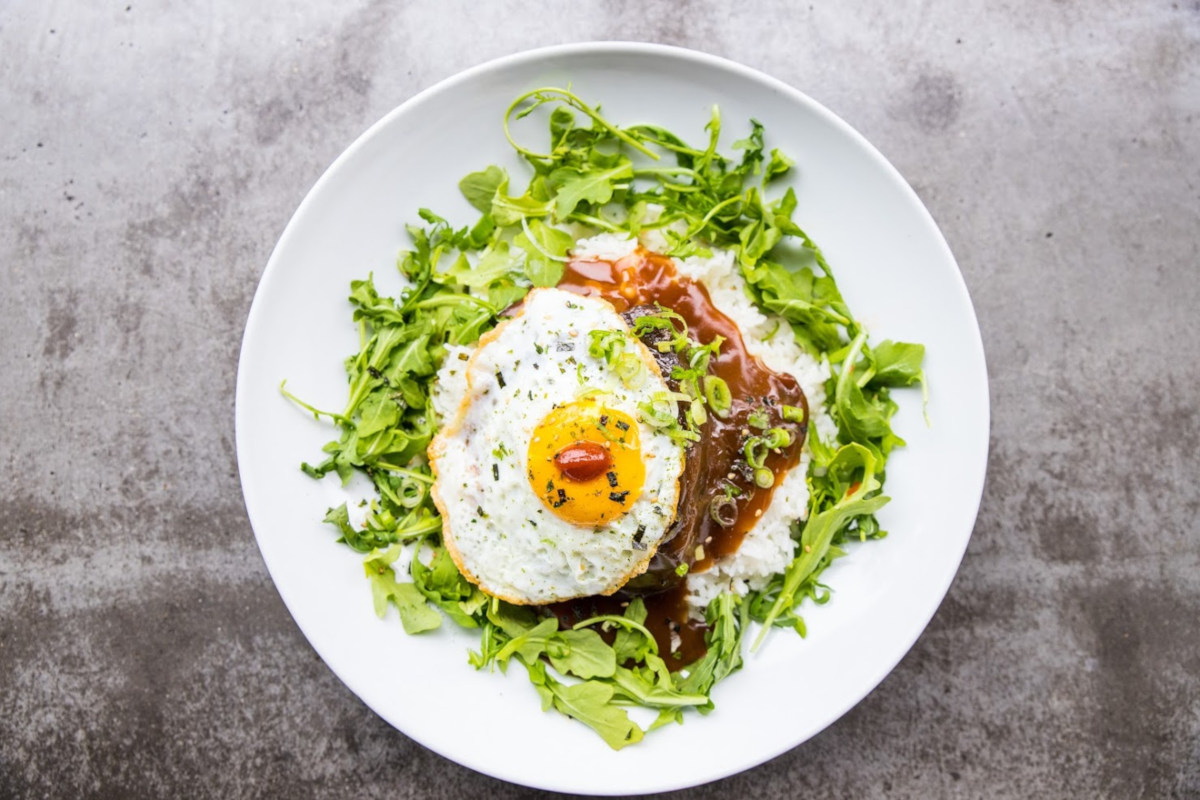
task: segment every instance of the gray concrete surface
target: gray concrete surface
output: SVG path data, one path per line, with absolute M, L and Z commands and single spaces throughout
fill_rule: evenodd
M 691 46 L 750 64 L 804 89 L 865 133 L 918 189 L 955 251 L 975 302 L 989 359 L 994 420 L 989 478 L 973 542 L 945 603 L 910 654 L 867 700 L 815 739 L 755 770 L 688 793 L 697 797 L 1200 797 L 1200 322 L 1200 2 L 1184 2 L 744 3 L 278 3 L 10 2 L 0 4 L 0 797 L 196 796 L 528 797 L 537 794 L 472 773 L 419 747 L 367 710 L 316 657 L 283 607 L 260 560 L 241 502 L 233 443 L 233 388 L 240 337 L 253 292 L 276 236 L 319 173 L 365 127 L 416 91 L 467 66 L 524 48 L 566 41 L 626 38 Z

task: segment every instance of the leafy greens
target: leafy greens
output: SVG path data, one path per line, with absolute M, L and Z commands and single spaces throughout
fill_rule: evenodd
M 329 510 L 325 520 L 340 532 L 339 541 L 364 554 L 376 611 L 382 617 L 395 607 L 406 633 L 418 633 L 439 627 L 443 617 L 480 632 L 480 647 L 468 660 L 477 668 L 506 668 L 515 660 L 525 668 L 543 704 L 591 726 L 613 749 L 635 744 L 647 733 L 626 714 L 627 705 L 655 709 L 658 716 L 648 729 L 683 720 L 685 709 L 708 713 L 712 686 L 742 666 L 743 641 L 752 620 L 763 624 L 754 646 L 776 625 L 806 632 L 798 610 L 805 599 L 824 604 L 830 595 L 818 578 L 849 541 L 883 537 L 875 514 L 889 499 L 881 493 L 888 454 L 903 442 L 892 429 L 892 388 L 924 384 L 922 345 L 886 341 L 872 347 L 841 296 L 823 253 L 792 219 L 798 203 L 791 187 L 769 201 L 768 186 L 790 173 L 795 163 L 777 149 L 765 150 L 763 125 L 751 119 L 749 135 L 733 143 L 736 159 L 717 152 L 723 121 L 714 106 L 703 146 L 692 146 L 665 129 L 648 124 L 619 128 L 567 89 L 542 88 L 514 99 L 503 120 L 505 135 L 533 173 L 519 194 L 506 171 L 494 165 L 464 176 L 458 188 L 480 215 L 472 225 L 457 228 L 426 208 L 407 230 L 413 246 L 400 254 L 397 267 L 409 285 L 397 299 L 380 296 L 371 277 L 351 283 L 350 300 L 359 334 L 359 352 L 347 359 L 348 402 L 340 412 L 316 410 L 281 387 L 285 395 L 310 412 L 334 422 L 341 435 L 324 447 L 325 459 L 301 469 L 316 479 L 334 472 L 345 484 L 357 470 L 371 479 L 377 494 L 357 527 L 346 504 Z M 434 481 L 424 454 L 437 428 L 430 387 L 451 346 L 471 345 L 531 288 L 557 285 L 577 231 L 623 231 L 635 234 L 652 227 L 661 230 L 674 257 L 706 252 L 710 247 L 730 248 L 755 306 L 786 321 L 798 346 L 831 364 L 827 409 L 838 429 L 834 440 L 822 441 L 810 425 L 809 510 L 794 526 L 795 558 L 766 588 L 743 597 L 722 593 L 707 607 L 707 654 L 680 671 L 671 671 L 646 626 L 644 603 L 633 599 L 622 615 L 598 617 L 564 629 L 558 619 L 489 597 L 459 574 L 440 538 L 441 523 L 429 493 Z M 548 107 L 548 151 L 534 151 L 515 140 L 512 125 Z M 692 378 L 695 397 L 721 398 L 702 366 Z M 596 340 L 592 346 L 619 358 L 611 343 Z M 410 580 L 401 580 L 394 566 L 407 562 Z

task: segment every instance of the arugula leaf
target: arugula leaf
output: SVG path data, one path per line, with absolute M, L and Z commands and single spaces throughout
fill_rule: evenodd
M 676 710 L 687 708 L 711 708 L 711 700 L 705 692 L 690 692 L 677 687 L 664 661 L 660 657 L 650 655 L 644 667 L 617 667 L 613 675 L 614 697 L 645 707 Z
M 375 612 L 380 618 L 384 617 L 389 601 L 397 608 L 406 633 L 415 634 L 439 628 L 442 617 L 426 604 L 424 597 L 413 583 L 402 583 L 397 581 L 392 565 L 400 555 L 402 545 L 391 545 L 386 551 L 373 550 L 364 562 L 364 570 L 371 583 Z
M 359 407 L 360 415 L 360 421 L 356 427 L 357 434 L 361 438 L 374 436 L 394 427 L 398 423 L 401 412 L 401 407 L 394 398 L 383 392 L 373 392 L 366 397 Z
M 866 331 L 860 331 L 851 343 L 836 381 L 832 414 L 846 440 L 853 443 L 859 443 L 871 448 L 881 455 L 886 455 L 895 445 L 903 445 L 904 441 L 893 433 L 889 421 L 897 408 L 885 391 L 869 395 L 864 392 L 860 384 L 859 372 L 864 375 L 863 383 L 870 379 L 870 371 L 858 365 L 858 356 L 865 351 L 866 343 Z M 862 363 L 869 363 L 869 358 Z
M 572 674 L 581 678 L 612 677 L 616 668 L 616 656 L 614 651 L 595 631 L 586 629 L 559 631 L 557 618 L 548 617 L 529 630 L 511 639 L 496 655 L 497 661 L 502 662 L 517 654 L 527 664 L 544 655 L 561 674 Z
M 547 656 L 555 669 L 564 674 L 571 674 L 584 679 L 613 677 L 616 669 L 616 658 L 614 650 L 593 630 L 581 629 L 563 631 L 551 637 L 547 647 Z
M 633 170 L 631 162 L 623 158 L 618 165 L 607 169 L 583 171 L 574 167 L 561 167 L 550 174 L 551 184 L 557 187 L 557 193 L 555 199 L 555 218 L 560 221 L 566 221 L 581 203 L 594 204 L 603 204 L 609 202 L 612 198 L 616 182 L 633 178 Z
M 452 278 L 458 283 L 471 288 L 481 288 L 507 276 L 517 268 L 516 259 L 510 254 L 509 243 L 500 239 L 482 253 L 473 267 L 465 258 L 455 264 L 448 273 L 448 277 Z
M 502 279 L 489 285 L 487 291 L 487 301 L 493 308 L 507 308 L 521 300 L 528 293 L 528 288 L 517 284 L 514 279 Z
M 342 503 L 341 505 L 335 508 L 330 508 L 324 517 L 323 522 L 336 526 L 343 536 L 337 541 L 349 542 L 358 538 L 359 534 L 352 526 L 349 520 L 349 515 L 346 503 Z
M 529 665 L 529 676 L 542 695 L 544 711 L 550 707 L 593 728 L 609 746 L 616 750 L 641 741 L 644 737 L 642 729 L 630 720 L 627 713 L 614 703 L 614 689 L 610 684 L 596 681 L 586 681 L 569 685 L 565 685 L 552 678 L 542 662 L 535 662 Z
M 494 599 L 487 610 L 486 617 L 489 623 L 494 625 L 508 637 L 513 638 L 520 636 L 530 631 L 539 623 L 533 610 L 526 606 L 516 606 Z
M 925 351 L 924 345 L 898 342 L 886 340 L 872 347 L 874 375 L 871 379 L 872 383 L 883 386 L 907 386 L 924 382 L 924 372 L 922 367 Z
M 763 178 L 765 184 L 785 175 L 790 170 L 794 163 L 791 159 L 776 148 L 771 150 L 771 156 L 769 162 L 765 168 Z
M 756 650 L 762 643 L 768 630 L 785 611 L 790 611 L 796 606 L 796 595 L 802 584 L 816 572 L 820 563 L 825 559 L 836 534 L 842 531 L 859 517 L 873 514 L 889 501 L 888 497 L 878 494 L 881 484 L 877 476 L 877 460 L 872 450 L 855 441 L 840 448 L 828 468 L 835 478 L 845 482 L 847 475 L 854 474 L 857 479 L 846 487 L 840 498 L 831 507 L 825 508 L 809 517 L 802 528 L 799 553 L 786 570 L 778 596 L 763 619 L 763 627 L 752 648 Z
M 923 364 L 925 350 L 924 345 L 885 340 L 872 349 L 874 374 L 869 384 L 878 387 L 901 387 L 919 384 L 921 389 L 923 409 L 927 426 L 930 422 L 927 413 L 929 394 Z
M 423 597 L 443 610 L 451 619 L 464 628 L 479 628 L 477 616 L 489 599 L 478 587 L 471 583 L 459 572 L 447 550 L 443 547 L 437 547 L 429 565 L 425 565 L 417 556 L 412 559 L 410 570 L 416 588 Z
M 551 636 L 556 635 L 558 628 L 558 620 L 553 617 L 547 617 L 531 629 L 512 638 L 496 655 L 496 661 L 503 663 L 514 655 L 519 655 L 527 663 L 531 663 L 537 659 L 545 652 Z
M 490 165 L 482 171 L 470 173 L 461 180 L 459 184 L 460 190 L 469 203 L 478 210 L 486 214 L 490 211 L 493 199 L 499 187 L 507 182 L 507 176 L 504 170 L 494 165 Z
M 514 244 L 526 252 L 525 275 L 535 287 L 550 287 L 558 284 L 564 272 L 567 253 L 574 243 L 574 239 L 567 233 L 547 225 L 538 219 L 522 220 L 522 232 L 515 236 Z
M 707 694 L 714 684 L 742 667 L 741 642 L 747 627 L 748 616 L 742 598 L 727 592 L 721 594 L 711 602 L 706 612 L 706 619 L 709 629 L 706 639 L 708 646 L 706 655 L 689 668 L 689 673 L 681 688 L 685 691 Z
M 538 218 L 547 216 L 553 212 L 556 203 L 545 186 L 544 180 L 533 180 L 525 194 L 515 197 L 507 194 L 508 182 L 507 175 L 497 188 L 490 207 L 491 217 L 497 225 L 506 226 L 518 224 L 525 218 Z

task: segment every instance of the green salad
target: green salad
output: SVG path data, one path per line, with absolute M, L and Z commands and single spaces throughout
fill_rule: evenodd
M 365 473 L 377 492 L 360 523 L 345 504 L 329 510 L 325 518 L 345 545 L 364 554 L 364 568 L 380 618 L 394 608 L 406 633 L 417 634 L 439 628 L 445 621 L 478 631 L 479 645 L 468 657 L 474 668 L 507 670 L 514 662 L 526 671 L 546 711 L 552 708 L 591 727 L 614 749 L 637 743 L 650 730 L 713 710 L 712 686 L 744 665 L 745 650 L 757 648 L 772 628 L 785 627 L 804 635 L 803 605 L 830 600 L 820 575 L 851 543 L 884 537 L 875 513 L 889 501 L 882 492 L 887 458 L 902 443 L 889 422 L 897 409 L 890 390 L 923 384 L 923 345 L 885 341 L 873 344 L 845 303 L 823 254 L 793 219 L 797 203 L 795 189 L 773 190 L 795 167 L 791 157 L 766 145 L 763 126 L 751 119 L 745 136 L 721 151 L 722 119 L 714 106 L 704 142 L 690 143 L 654 124 L 619 126 L 565 88 L 541 88 L 516 97 L 501 121 L 505 135 L 528 168 L 521 176 L 490 165 L 465 176 L 458 186 L 479 217 L 461 227 L 425 208 L 397 265 L 408 286 L 398 298 L 380 296 L 371 276 L 351 282 L 349 299 L 359 334 L 359 351 L 347 359 L 348 401 L 340 412 L 317 410 L 282 388 L 289 399 L 332 424 L 337 436 L 324 447 L 324 459 L 301 468 L 314 479 Z M 634 235 L 657 228 L 668 244 L 666 255 L 680 258 L 718 248 L 731 251 L 755 307 L 783 319 L 800 348 L 830 365 L 825 408 L 837 431 L 821 439 L 816 425 L 808 427 L 808 514 L 791 526 L 795 557 L 763 588 L 741 596 L 726 591 L 707 605 L 704 655 L 688 665 L 671 664 L 646 626 L 646 603 L 632 596 L 619 614 L 602 614 L 569 626 L 544 608 L 513 605 L 486 594 L 461 574 L 443 541 L 427 451 L 439 425 L 430 394 L 449 347 L 473 345 L 534 287 L 554 287 L 562 279 L 569 252 L 581 235 L 619 231 Z M 548 139 L 528 147 L 516 135 L 534 111 L 549 118 Z M 652 709 L 658 714 L 644 729 L 626 713 L 631 705 Z M 754 621 L 760 626 L 752 642 L 746 642 Z

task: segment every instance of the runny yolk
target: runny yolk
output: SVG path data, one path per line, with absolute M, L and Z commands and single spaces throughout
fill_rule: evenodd
M 621 411 L 604 407 L 596 399 L 583 399 L 556 407 L 539 424 L 531 437 L 528 454 L 528 475 L 531 487 L 551 512 L 566 521 L 583 526 L 599 526 L 618 518 L 630 509 L 641 493 L 645 478 L 637 424 L 633 418 Z

